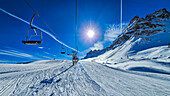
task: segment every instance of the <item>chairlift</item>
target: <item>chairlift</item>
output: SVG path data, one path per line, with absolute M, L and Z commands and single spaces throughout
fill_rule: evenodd
M 67 50 L 67 55 L 71 55 L 68 49 Z
M 38 44 L 42 43 L 42 31 L 41 30 L 37 28 L 32 26 L 32 23 L 35 16 L 39 14 L 34 14 L 34 15 L 31 20 L 30 25 L 31 29 L 30 27 L 27 31 L 27 33 L 26 41 L 23 41 L 21 42 L 27 45 L 40 45 Z M 31 31 L 29 30 L 33 30 L 35 33 L 35 35 L 31 35 L 29 39 L 28 36 L 29 34 L 28 33 Z M 41 40 L 37 41 L 39 40 L 32 40 L 31 38 L 36 36 L 37 37 L 41 37 Z M 41 32 L 40 33 L 38 36 L 37 31 Z
M 66 53 L 64 48 L 62 44 L 61 54 L 65 54 Z
M 72 49 L 72 54 L 75 54 L 77 52 L 73 50 Z

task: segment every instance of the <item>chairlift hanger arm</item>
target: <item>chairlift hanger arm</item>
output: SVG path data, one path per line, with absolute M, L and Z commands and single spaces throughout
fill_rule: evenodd
M 32 26 L 33 20 L 36 15 L 39 16 L 36 12 L 31 19 L 30 26 L 32 29 L 38 29 Z

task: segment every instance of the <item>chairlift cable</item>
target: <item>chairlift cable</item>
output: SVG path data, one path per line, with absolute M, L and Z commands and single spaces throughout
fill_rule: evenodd
M 24 0 L 27 5 L 37 14 L 37 13 L 29 3 L 25 0 Z
M 49 30 L 54 33 L 54 34 L 57 38 L 57 39 L 61 40 L 60 39 L 55 33 L 48 25 L 39 15 L 38 16 L 42 22 L 46 25 Z M 34 14 L 38 14 L 30 4 L 25 0 L 24 0 L 27 5 L 36 13 Z
M 40 20 L 44 23 L 51 32 L 53 32 L 53 33 L 57 38 L 57 39 L 61 40 L 60 39 L 56 34 L 48 25 L 39 15 Z
M 44 23 L 51 32 L 53 32 L 53 33 L 57 38 L 59 43 L 60 43 L 68 48 L 72 49 L 73 51 L 73 49 L 77 52 L 79 51 L 75 49 L 70 47 L 70 46 L 67 45 L 60 41 L 60 39 L 56 34 L 48 25 L 38 14 L 38 16 L 43 23 Z M 36 15 L 37 13 L 31 5 L 25 0 L 24 0 L 27 5 L 35 12 Z

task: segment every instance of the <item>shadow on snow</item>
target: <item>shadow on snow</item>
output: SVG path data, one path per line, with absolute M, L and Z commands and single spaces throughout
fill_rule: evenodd
M 70 68 L 74 66 L 70 66 L 70 67 L 66 69 L 58 74 L 49 79 L 45 79 L 40 82 L 40 84 L 51 84 L 54 80 L 54 78 L 64 73 L 70 69 Z M 62 79 L 63 78 L 59 78 L 59 79 L 55 81 L 57 83 L 61 81 Z

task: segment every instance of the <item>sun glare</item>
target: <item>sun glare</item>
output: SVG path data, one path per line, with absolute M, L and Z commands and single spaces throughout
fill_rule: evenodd
M 94 35 L 94 31 L 93 30 L 89 30 L 87 34 L 88 36 L 88 37 L 92 38 Z

